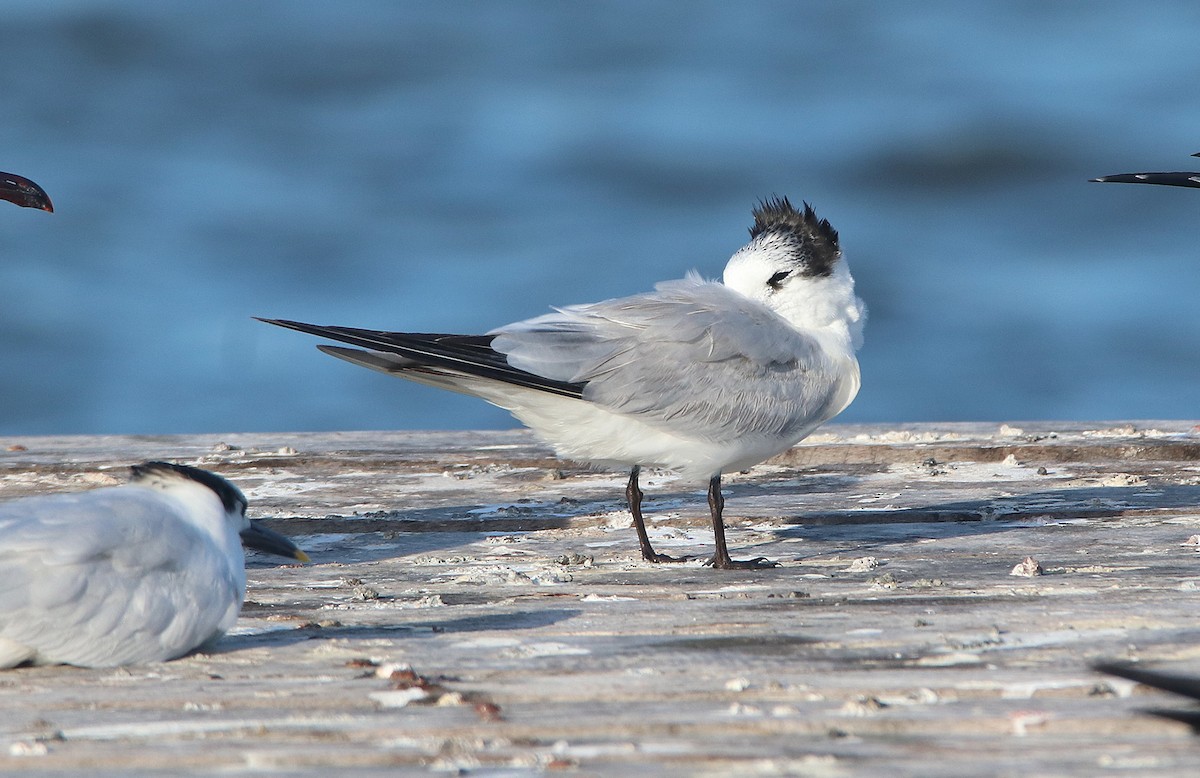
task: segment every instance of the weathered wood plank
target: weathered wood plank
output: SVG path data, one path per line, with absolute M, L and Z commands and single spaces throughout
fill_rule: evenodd
M 624 477 L 557 462 L 525 432 L 255 434 L 0 439 L 0 498 L 102 485 L 120 480 L 126 464 L 160 457 L 209 467 L 235 480 L 251 497 L 251 513 L 296 537 L 315 562 L 288 568 L 253 559 L 244 618 L 214 653 L 124 671 L 26 667 L 0 674 L 0 768 L 36 771 L 221 770 L 414 767 L 544 769 L 578 767 L 585 773 L 847 774 L 1191 774 L 1197 748 L 1185 726 L 1134 714 L 1138 706 L 1182 704 L 1088 671 L 1090 660 L 1133 658 L 1200 673 L 1200 559 L 1191 536 L 1200 533 L 1200 438 L 1190 421 L 1134 424 L 969 424 L 832 427 L 771 463 L 728 477 L 727 509 L 733 555 L 777 558 L 774 571 L 712 571 L 695 562 L 655 567 L 641 562 L 622 502 Z M 644 488 L 655 547 L 706 559 L 712 543 L 701 486 L 653 473 Z M 1045 574 L 1018 578 L 1009 572 L 1030 555 Z

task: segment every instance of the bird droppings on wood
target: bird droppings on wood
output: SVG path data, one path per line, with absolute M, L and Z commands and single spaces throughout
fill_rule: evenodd
M 618 493 L 626 477 L 560 463 L 523 432 L 381 433 L 0 439 L 0 498 L 81 489 L 87 472 L 119 473 L 129 462 L 154 459 L 199 463 L 229 478 L 248 494 L 252 516 L 297 540 L 315 560 L 304 568 L 251 559 L 247 604 L 235 629 L 206 653 L 123 671 L 23 667 L 1 675 L 0 768 L 70 772 L 305 770 L 570 770 L 603 774 L 888 773 L 955 776 L 1002 766 L 1012 773 L 1093 776 L 1098 771 L 1187 773 L 1194 764 L 1194 740 L 1185 725 L 1139 715 L 1139 708 L 1172 706 L 1145 689 L 1097 695 L 1121 682 L 1091 672 L 1094 661 L 1134 660 L 1179 672 L 1199 672 L 1193 629 L 1200 528 L 1200 433 L 1191 422 L 1144 424 L 831 426 L 774 460 L 729 478 L 729 545 L 782 561 L 776 570 L 716 571 L 700 567 L 712 530 L 692 487 L 663 472 L 643 483 L 655 543 L 695 561 L 666 567 L 642 562 Z M 1014 564 L 1030 556 L 1052 566 L 1033 578 L 1011 577 Z

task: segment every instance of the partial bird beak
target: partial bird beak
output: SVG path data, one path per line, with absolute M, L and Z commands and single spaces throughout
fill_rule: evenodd
M 256 520 L 250 520 L 250 527 L 244 530 L 240 534 L 243 545 L 248 548 L 276 555 L 295 559 L 301 562 L 307 562 L 311 559 L 285 536 L 267 528 Z
M 50 212 L 54 210 L 50 199 L 44 190 L 31 180 L 15 174 L 0 172 L 0 199 L 6 200 L 19 206 L 35 208 Z

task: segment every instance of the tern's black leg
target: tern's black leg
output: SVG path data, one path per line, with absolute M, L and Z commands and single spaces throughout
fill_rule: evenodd
M 638 485 L 638 478 L 640 471 L 640 466 L 635 465 L 632 469 L 626 491 L 627 502 L 634 521 L 634 525 L 637 533 L 642 557 L 647 561 L 656 563 L 685 561 L 685 558 L 678 558 L 654 552 L 650 543 L 645 526 L 641 510 L 641 502 L 643 494 Z
M 721 490 L 721 478 L 719 473 L 709 481 L 708 498 L 714 531 L 716 549 L 713 557 L 709 560 L 708 564 L 717 569 L 749 569 L 774 567 L 778 564 L 763 557 L 747 560 L 733 561 L 729 555 L 726 542 L 723 520 L 724 499 Z

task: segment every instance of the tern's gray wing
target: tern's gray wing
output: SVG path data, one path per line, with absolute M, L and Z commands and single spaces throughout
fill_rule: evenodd
M 103 666 L 167 659 L 184 653 L 233 623 L 241 600 L 240 585 L 228 559 L 194 527 L 176 518 L 171 504 L 151 491 L 119 488 L 19 500 L 0 505 L 0 639 L 35 648 L 41 661 Z
M 492 348 L 506 355 L 511 366 L 553 380 L 583 386 L 581 398 L 667 430 L 716 440 L 739 434 L 795 435 L 842 410 L 832 406 L 837 381 L 818 344 L 765 306 L 716 283 L 694 277 L 660 284 L 652 293 L 571 308 L 495 330 Z

